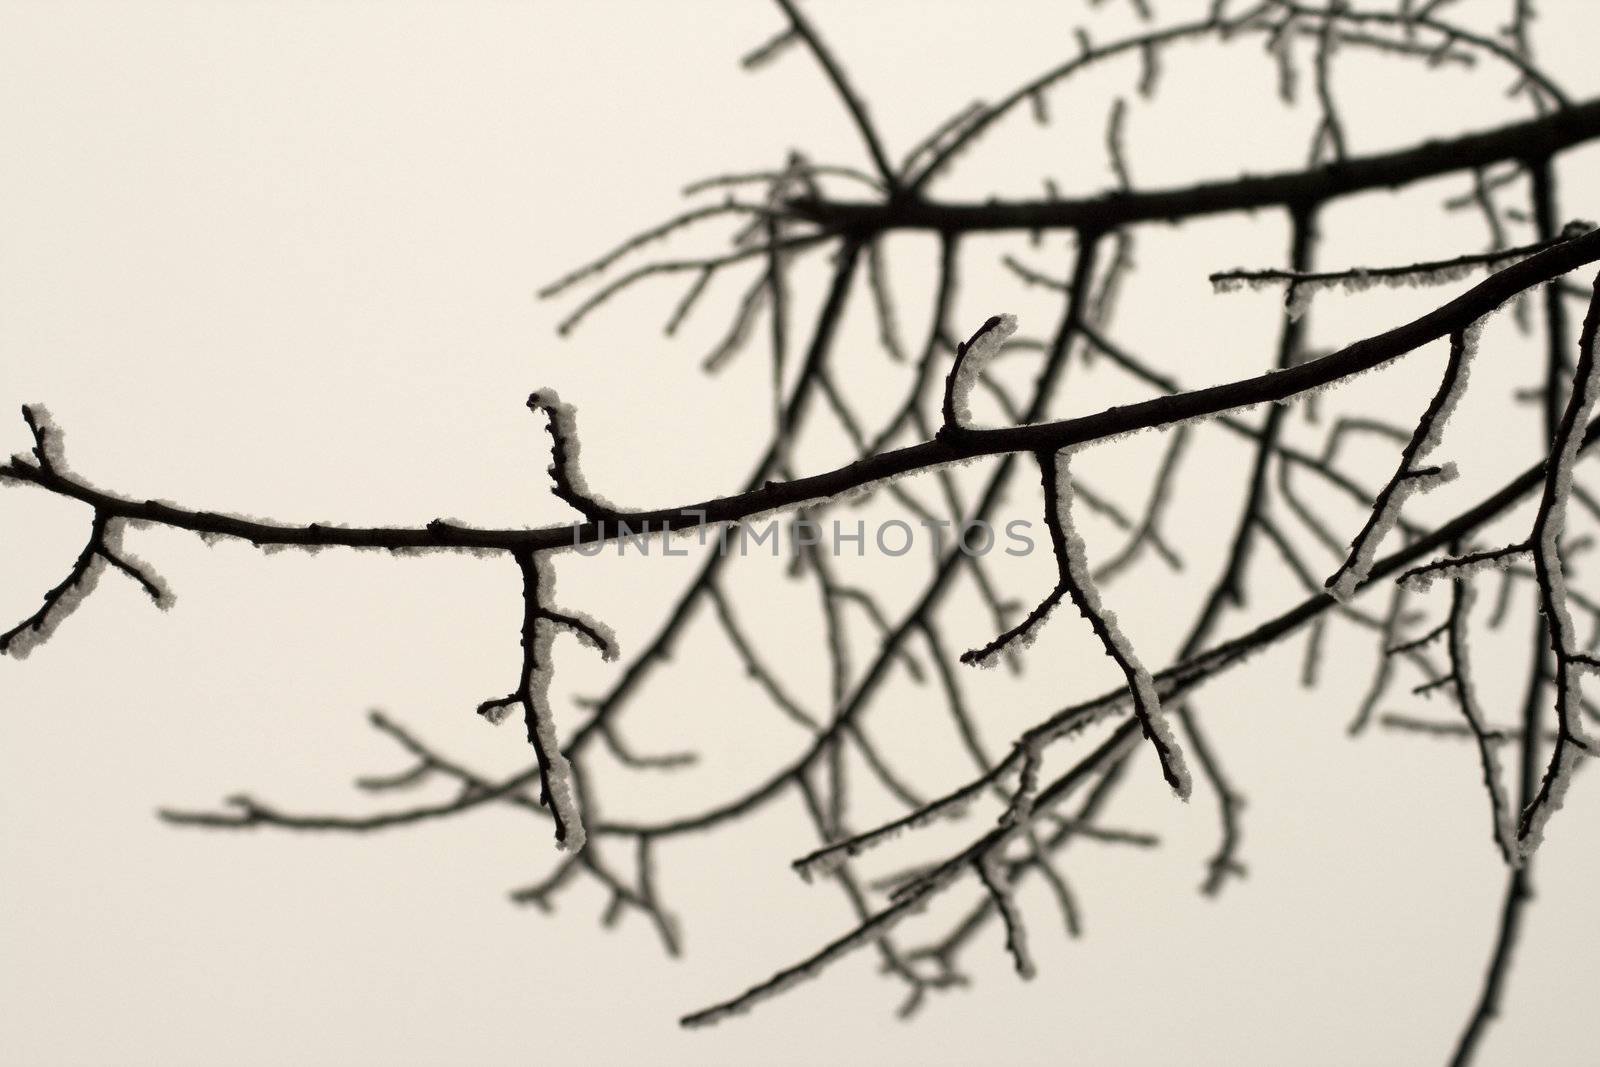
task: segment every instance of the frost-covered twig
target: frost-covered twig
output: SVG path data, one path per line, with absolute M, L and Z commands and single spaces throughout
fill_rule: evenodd
M 946 380 L 940 435 L 948 435 L 970 428 L 972 415 L 970 405 L 971 394 L 987 366 L 999 353 L 1006 341 L 1017 330 L 1017 319 L 1011 315 L 992 316 L 967 340 L 959 345 Z
M 1126 677 L 1136 716 L 1158 756 L 1163 777 L 1181 798 L 1188 799 L 1192 786 L 1180 751 L 1163 715 L 1155 685 L 1117 623 L 1116 616 L 1103 606 L 1086 558 L 1085 547 L 1072 522 L 1070 509 L 1073 493 L 1068 456 L 1062 452 L 1038 455 L 1046 500 L 1045 517 L 1058 570 L 1057 586 L 1023 622 L 980 648 L 963 653 L 962 662 L 982 666 L 992 664 L 999 653 L 1013 644 L 1025 647 L 1031 643 L 1045 620 L 1063 599 L 1070 599 L 1089 623 L 1106 652 Z
M 1348 600 L 1356 587 L 1365 579 L 1379 544 L 1393 527 L 1406 500 L 1412 493 L 1426 490 L 1448 479 L 1454 472 L 1453 464 L 1428 467 L 1417 466 L 1437 447 L 1442 438 L 1444 427 L 1465 389 L 1471 359 L 1478 344 L 1478 329 L 1473 327 L 1451 334 L 1449 357 L 1438 388 L 1419 420 L 1413 434 L 1402 451 L 1397 470 L 1380 492 L 1365 523 L 1352 542 L 1348 557 L 1325 583 L 1331 594 L 1341 600 Z
M 509 696 L 485 701 L 478 708 L 478 713 L 497 725 L 519 706 L 523 713 L 527 735 L 537 758 L 540 783 L 540 802 L 552 813 L 557 846 L 577 853 L 583 848 L 586 837 L 571 767 L 559 745 L 549 691 L 553 674 L 553 641 L 557 627 L 568 628 L 599 647 L 606 659 L 616 658 L 616 645 L 610 634 L 597 622 L 557 611 L 550 606 L 554 590 L 554 575 L 550 562 L 530 551 L 513 552 L 521 573 L 524 605 L 521 640 L 523 655 L 519 685 Z
M 1248 288 L 1288 285 L 1301 292 L 1317 289 L 1341 289 L 1348 292 L 1358 292 L 1382 286 L 1396 287 L 1442 285 L 1468 277 L 1478 269 L 1493 271 L 1595 228 L 1587 222 L 1575 221 L 1559 237 L 1513 248 L 1501 248 L 1485 253 L 1467 254 L 1442 260 L 1387 267 L 1359 267 L 1336 271 L 1302 272 L 1272 269 L 1251 270 L 1239 269 L 1212 273 L 1209 278 L 1217 292 L 1222 293 Z
M 1112 438 L 1125 433 L 1219 414 L 1262 402 L 1287 400 L 1354 377 L 1470 324 L 1520 291 L 1600 257 L 1600 231 L 1593 231 L 1502 270 L 1433 312 L 1324 356 L 1261 375 L 1052 422 L 1033 421 L 1041 414 L 1034 411 L 1023 425 L 984 429 L 969 428 L 818 474 L 781 482 L 767 481 L 745 492 L 686 506 L 630 513 L 656 534 L 724 523 L 845 493 L 919 470 L 986 456 L 1059 449 Z M 328 525 L 291 526 L 185 509 L 155 501 L 133 501 L 98 489 L 15 456 L 0 468 L 0 478 L 28 483 L 89 504 L 113 516 L 269 544 L 363 547 L 390 549 L 544 550 L 614 540 L 620 535 L 612 523 L 501 530 L 478 529 L 439 519 L 419 528 L 359 528 Z M 1073 330 L 1084 327 L 1081 306 Z
M 1600 333 L 1600 275 L 1596 276 L 1592 299 L 1579 338 L 1579 355 L 1567 404 L 1553 439 L 1538 510 L 1529 542 L 1540 593 L 1541 607 L 1555 663 L 1554 689 L 1557 736 L 1545 774 L 1531 803 L 1523 810 L 1518 827 L 1518 841 L 1525 856 L 1538 846 L 1549 818 L 1560 807 L 1579 752 L 1587 752 L 1591 744 L 1579 724 L 1576 707 L 1581 697 L 1578 675 L 1597 666 L 1592 658 L 1581 656 L 1568 606 L 1567 581 L 1560 544 L 1578 451 L 1600 393 L 1600 372 L 1597 368 L 1597 337 Z
M 1507 570 L 1518 560 L 1527 556 L 1532 549 L 1524 541 L 1492 550 L 1482 550 L 1448 556 L 1407 570 L 1397 578 L 1397 584 L 1418 591 L 1426 590 L 1435 579 L 1461 580 L 1481 571 L 1493 569 Z
M 552 491 L 555 496 L 573 507 L 591 521 L 615 518 L 622 512 L 589 488 L 579 463 L 580 443 L 577 431 L 575 408 L 563 402 L 554 390 L 546 389 L 530 394 L 527 403 L 530 410 L 544 413 L 548 418 L 547 429 L 551 438 L 551 463 L 548 468 L 553 484 Z
M 172 606 L 175 598 L 169 586 L 149 565 L 121 547 L 126 521 L 98 508 L 93 513 L 88 538 L 61 581 L 44 592 L 39 609 L 0 634 L 0 653 L 21 660 L 50 638 L 62 622 L 78 608 L 97 585 L 106 565 L 131 578 L 152 602 L 164 612 Z M 65 465 L 61 433 L 42 405 L 23 405 L 21 414 L 34 440 L 33 451 L 40 472 L 62 479 L 71 476 Z

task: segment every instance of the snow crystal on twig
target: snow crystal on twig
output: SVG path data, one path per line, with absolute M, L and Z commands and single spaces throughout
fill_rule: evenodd
M 989 319 L 965 342 L 960 345 L 947 382 L 944 409 L 945 426 L 952 429 L 969 427 L 971 422 L 970 398 L 986 367 L 1000 351 L 1006 340 L 1016 332 L 1018 323 L 1015 315 L 1003 314 Z
M 1180 799 L 1189 800 L 1193 784 L 1179 747 L 1164 714 L 1153 678 L 1139 659 L 1130 640 L 1119 627 L 1115 613 L 1104 608 L 1087 559 L 1085 543 L 1072 524 L 1071 507 L 1073 488 L 1070 472 L 1070 453 L 1064 449 L 1053 457 L 1054 477 L 1050 503 L 1062 571 L 1062 578 L 1079 610 L 1089 619 L 1108 654 L 1126 674 L 1136 714 L 1158 754 L 1164 776 Z
M 87 550 L 87 558 L 81 558 L 65 581 L 45 595 L 45 603 L 36 614 L 0 637 L 0 652 L 15 659 L 24 659 L 53 635 L 62 622 L 76 610 L 96 587 L 106 567 L 105 557 Z
M 46 470 L 61 474 L 66 474 L 63 441 L 63 432 L 55 422 L 47 406 L 38 402 L 21 406 L 22 415 L 34 439 L 33 452 L 40 465 Z
M 1478 346 L 1482 323 L 1481 319 L 1468 328 L 1452 334 L 1450 355 L 1442 380 L 1402 452 L 1397 469 L 1378 496 L 1369 517 L 1352 542 L 1349 555 L 1326 584 L 1329 594 L 1341 602 L 1348 601 L 1369 575 L 1381 543 L 1398 522 L 1405 502 L 1415 493 L 1426 492 L 1456 476 L 1455 466 L 1449 463 L 1430 468 L 1417 466 L 1439 445 L 1446 424 L 1465 391 L 1470 373 L 1470 364 Z
M 1493 551 L 1470 553 L 1465 556 L 1435 560 L 1402 573 L 1396 581 L 1402 588 L 1423 593 L 1437 580 L 1461 581 L 1478 573 L 1490 570 L 1506 571 L 1532 551 L 1526 544 L 1516 544 Z
M 531 410 L 544 412 L 549 419 L 547 428 L 552 440 L 552 462 L 547 469 L 554 483 L 553 493 L 591 519 L 617 514 L 619 509 L 589 488 L 580 464 L 581 443 L 577 431 L 575 407 L 562 401 L 554 389 L 543 389 L 530 394 L 527 403 Z
M 524 590 L 530 615 L 525 626 L 524 641 L 526 677 L 523 682 L 528 734 L 540 759 L 544 799 L 559 823 L 558 847 L 575 853 L 582 850 L 586 837 L 570 765 L 560 749 L 549 692 L 554 677 L 552 652 L 555 630 L 548 618 L 540 615 L 540 609 L 553 601 L 555 582 L 554 568 L 532 553 L 522 556 L 525 580 L 531 575 L 535 580 Z

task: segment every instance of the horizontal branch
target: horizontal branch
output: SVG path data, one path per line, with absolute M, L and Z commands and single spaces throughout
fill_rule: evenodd
M 1108 230 L 1134 223 L 1181 220 L 1210 214 L 1321 202 L 1361 192 L 1392 187 L 1511 160 L 1540 159 L 1600 136 L 1600 100 L 1591 100 L 1531 120 L 1443 140 L 1431 140 L 1403 150 L 1350 159 L 1307 170 L 1200 183 L 1176 189 L 1108 193 L 1094 197 L 984 203 L 950 203 L 908 198 L 892 202 L 840 201 L 803 198 L 787 201 L 787 210 L 806 219 L 855 232 L 869 233 L 895 229 L 926 229 L 947 232 L 1065 228 Z
M 337 546 L 398 551 L 452 550 L 549 551 L 613 540 L 645 531 L 656 534 L 738 522 L 774 511 L 863 489 L 882 481 L 972 459 L 1021 452 L 1052 451 L 1264 403 L 1285 401 L 1365 372 L 1476 322 L 1521 292 L 1600 258 L 1600 230 L 1594 230 L 1520 261 L 1417 319 L 1324 356 L 1286 369 L 1057 421 L 991 429 L 962 429 L 913 445 L 868 457 L 830 471 L 790 481 L 770 481 L 750 491 L 676 508 L 622 513 L 619 518 L 531 529 L 486 529 L 439 519 L 420 527 L 291 526 L 184 508 L 163 501 L 134 501 L 91 487 L 56 465 L 40 465 L 17 455 L 0 467 L 0 478 L 31 484 L 90 505 L 104 515 L 246 540 L 259 545 Z

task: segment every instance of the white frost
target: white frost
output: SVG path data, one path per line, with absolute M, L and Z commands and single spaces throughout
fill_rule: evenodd
M 1425 592 L 1437 580 L 1459 581 L 1489 570 L 1507 571 L 1529 553 L 1528 548 L 1511 548 L 1495 554 L 1470 559 L 1452 560 L 1441 560 L 1427 566 L 1427 570 L 1420 570 L 1403 575 L 1396 582 L 1404 588 L 1418 592 Z
M 1071 507 L 1073 488 L 1070 472 L 1070 451 L 1064 449 L 1056 456 L 1056 482 L 1053 493 L 1056 518 L 1064 535 L 1066 576 L 1085 615 L 1099 620 L 1107 653 L 1124 669 L 1133 698 L 1135 711 L 1161 758 L 1164 774 L 1170 777 L 1174 792 L 1186 802 L 1192 794 L 1192 779 L 1170 726 L 1164 714 L 1153 678 L 1138 657 L 1131 641 L 1119 627 L 1115 613 L 1104 608 L 1088 562 L 1085 543 L 1072 524 Z
M 12 636 L 1 651 L 15 659 L 25 659 L 38 647 L 46 642 L 66 618 L 72 614 L 97 585 L 107 565 L 106 560 L 96 552 L 77 577 L 46 609 L 36 621 L 20 630 Z
M 147 562 L 123 548 L 123 536 L 126 529 L 135 523 L 120 519 L 109 521 L 102 536 L 102 543 L 105 549 L 114 554 L 124 563 L 142 575 L 154 590 L 153 598 L 157 607 L 164 612 L 170 610 L 177 599 L 167 580 Z
M 995 326 L 985 330 L 964 350 L 950 386 L 950 405 L 958 426 L 966 427 L 971 425 L 970 398 L 986 366 L 998 355 L 1006 340 L 1016 332 L 1018 324 L 1015 315 L 1001 314 Z
M 1454 478 L 1457 471 L 1453 463 L 1440 464 L 1437 471 L 1418 473 L 1423 467 L 1418 467 L 1441 442 L 1445 426 L 1465 392 L 1470 375 L 1471 362 L 1477 351 L 1483 323 L 1481 318 L 1460 333 L 1460 358 L 1454 372 L 1442 382 L 1437 407 L 1423 417 L 1402 457 L 1401 466 L 1392 477 L 1385 496 L 1351 547 L 1351 552 L 1328 591 L 1337 601 L 1348 602 L 1369 575 L 1379 547 L 1398 522 L 1405 503 L 1415 493 L 1428 491 Z
M 544 411 L 550 420 L 550 430 L 554 437 L 550 471 L 559 483 L 564 483 L 579 497 L 601 510 L 616 511 L 621 510 L 591 489 L 583 474 L 580 461 L 581 443 L 577 430 L 575 406 L 562 401 L 556 390 L 547 388 L 535 392 L 529 396 L 529 405 Z M 558 451 L 563 453 L 559 461 L 555 458 Z
M 25 411 L 32 424 L 39 460 L 44 467 L 63 474 L 67 473 L 63 442 L 63 432 L 55 421 L 47 406 L 41 403 L 25 404 Z

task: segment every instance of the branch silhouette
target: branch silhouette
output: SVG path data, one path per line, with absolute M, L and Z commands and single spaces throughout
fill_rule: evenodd
M 1305 682 L 1318 680 L 1326 630 L 1347 623 L 1373 636 L 1373 676 L 1350 726 L 1472 742 L 1508 884 L 1483 990 L 1459 1039 L 1454 1062 L 1468 1063 L 1500 1006 L 1541 840 L 1589 743 L 1581 678 L 1600 666 L 1574 615 L 1600 624 L 1600 603 L 1573 583 L 1570 503 L 1600 515 L 1577 472 L 1595 437 L 1600 291 L 1567 278 L 1600 262 L 1600 228 L 1559 215 L 1555 159 L 1600 139 L 1600 100 L 1574 102 L 1531 55 L 1525 3 L 1499 37 L 1452 22 L 1445 5 L 1402 3 L 1394 12 L 1289 2 L 1213 3 L 1203 19 L 1163 24 L 1147 11 L 1139 32 L 1098 45 L 1085 30 L 1065 61 L 928 129 L 894 165 L 866 99 L 811 20 L 788 0 L 777 0 L 786 25 L 743 59 L 756 72 L 802 47 L 821 70 L 869 164 L 788 157 L 689 184 L 684 194 L 727 199 L 678 212 L 546 285 L 544 299 L 584 293 L 558 325 L 564 335 L 650 279 L 687 282 L 663 329 L 672 338 L 730 277 L 742 283 L 703 367 L 712 374 L 765 343 L 768 437 L 736 490 L 706 499 L 614 503 L 587 484 L 577 412 L 544 382 L 525 401 L 548 435 L 550 492 L 579 516 L 559 525 L 490 528 L 437 518 L 405 526 L 277 522 L 119 493 L 76 471 L 44 407 L 22 408 L 35 447 L 0 464 L 0 480 L 84 505 L 89 539 L 37 610 L 0 635 L 0 651 L 19 657 L 52 636 L 110 566 L 166 608 L 168 585 L 120 545 L 124 529 L 157 526 L 266 547 L 474 553 L 515 563 L 522 606 L 516 685 L 476 707 L 492 723 L 520 713 L 534 763 L 507 777 L 477 772 L 380 711 L 369 722 L 407 761 L 401 770 L 357 779 L 360 789 L 385 798 L 443 784 L 451 796 L 360 815 L 300 813 L 239 793 L 214 810 L 163 810 L 166 821 L 190 826 L 368 833 L 507 807 L 549 825 L 561 854 L 548 876 L 511 894 L 545 910 L 582 878 L 607 892 L 606 926 L 636 911 L 675 955 L 682 935 L 657 886 L 656 864 L 674 840 L 731 825 L 781 802 L 798 801 L 817 837 L 793 849 L 798 875 L 837 886 L 854 920 L 837 938 L 736 995 L 682 1018 L 686 1027 L 712 1024 L 798 986 L 859 947 L 876 950 L 907 1015 L 968 980 L 959 957 L 992 920 L 1019 976 L 1038 976 L 1018 884 L 1037 873 L 1076 937 L 1082 916 L 1065 864 L 1076 844 L 1154 846 L 1154 835 L 1103 821 L 1142 752 L 1178 796 L 1216 806 L 1217 844 L 1197 881 L 1210 897 L 1246 874 L 1244 801 L 1205 722 L 1204 685 L 1265 649 L 1306 634 Z M 1135 353 L 1115 325 L 1117 297 L 1137 270 L 1141 227 L 1257 210 L 1283 217 L 1289 237 L 1282 264 L 1212 273 L 1215 288 L 1283 287 L 1276 345 L 1258 373 L 1191 387 L 1165 368 L 1190 353 Z M 1171 46 L 1265 44 L 1285 103 L 1295 103 L 1308 48 L 1316 116 L 1303 168 L 1140 190 L 1126 145 L 1138 101 L 1154 100 Z M 628 774 L 666 774 L 695 764 L 691 738 L 669 753 L 636 750 L 624 727 L 638 696 L 698 619 L 709 618 L 775 726 L 798 736 L 788 757 L 695 811 L 615 817 L 597 779 L 599 747 Z M 1546 340 L 1537 459 L 1516 477 L 1440 522 L 1407 513 L 1408 499 L 1455 476 L 1457 464 L 1432 459 L 1467 383 L 1486 319 L 1508 307 Z M 1038 199 L 939 200 L 929 190 L 1025 104 L 1046 125 L 1049 95 L 1077 73 L 1136 59 L 1138 80 L 1107 106 L 1104 152 L 1114 192 Z M 1355 52 L 1391 62 L 1491 68 L 1534 113 L 1521 121 L 1369 155 L 1339 101 L 1337 69 Z M 1483 213 L 1491 247 L 1409 263 L 1319 267 L 1319 224 L 1330 204 L 1444 177 L 1471 184 L 1442 207 Z M 642 646 L 625 657 L 605 624 L 553 598 L 556 561 L 582 567 L 601 547 L 716 539 Z M 825 698 L 800 691 L 776 664 L 758 615 L 744 608 L 730 538 L 772 518 L 789 524 L 789 576 L 815 589 Z M 1024 729 L 996 742 L 971 665 L 1023 669 L 1042 640 L 1106 656 L 1122 683 L 1092 698 L 1040 711 Z M 872 502 L 943 534 L 909 604 L 897 605 L 843 571 L 816 531 Z M 1207 574 L 1181 543 L 1180 467 L 1194 437 L 1215 426 L 1245 445 L 1241 498 L 1219 566 Z M 1024 336 L 1005 287 L 980 292 L 982 316 L 960 310 L 962 273 L 980 234 L 1069 236 L 1060 263 L 1000 257 L 1013 285 L 1043 291 L 1060 309 L 1048 334 Z M 1498 726 L 1475 686 L 1471 636 L 1500 624 L 1519 590 L 1536 602 L 1528 692 L 1517 727 Z M 877 711 L 900 673 L 939 711 L 971 772 L 926 796 Z M 1311 350 L 1309 318 L 1316 306 L 1384 283 L 1455 287 L 1425 313 L 1327 352 Z M 1434 390 L 1414 398 L 1411 427 L 1363 415 L 1320 419 L 1322 393 L 1442 343 L 1449 346 Z M 1153 654 L 1111 610 L 1113 584 L 1152 568 L 1193 578 L 1204 594 L 1175 651 Z M 1041 515 L 1055 576 L 1043 589 L 1014 589 L 969 538 L 1020 513 Z M 1144 429 L 1171 435 L 1130 506 L 1071 461 Z M 891 236 L 920 229 L 938 238 L 926 321 L 915 335 L 898 301 Z M 993 818 L 958 845 L 873 879 L 858 864 L 930 826 L 967 819 L 983 808 Z M 552 687 L 561 632 L 621 664 L 604 694 L 564 702 Z M 1062 379 L 1092 368 L 1132 382 L 1146 398 L 1062 416 Z M 905 928 L 971 874 L 979 901 L 925 944 L 904 942 Z M 1460 714 L 1443 721 L 1381 706 L 1410 673 Z M 851 369 L 877 357 L 898 370 L 903 392 L 870 404 L 853 394 Z M 1340 452 L 1356 438 L 1399 451 L 1387 482 L 1369 487 Z M 1262 615 L 1261 556 L 1271 556 L 1305 587 L 1305 596 Z M 735 226 L 726 243 L 703 253 L 649 258 L 658 241 L 691 239 L 718 225 Z M 867 301 L 877 348 L 845 350 L 841 327 L 852 299 Z M 794 320 L 808 305 L 795 264 L 825 258 L 827 278 L 805 335 Z M 807 474 L 796 457 L 831 428 L 851 459 Z M 1533 500 L 1528 536 L 1502 547 L 1488 530 Z M 1430 581 L 1452 583 L 1444 617 L 1418 633 Z M 1480 579 L 1498 570 L 1502 596 L 1487 622 L 1473 616 Z M 1089 526 L 1114 527 L 1118 550 L 1091 560 Z M 970 585 L 987 618 L 951 617 L 961 584 Z M 1087 620 L 1087 634 L 1044 624 L 1063 603 Z M 1038 467 L 1039 498 L 1015 503 L 1028 463 Z M 1529 202 L 1519 216 L 1501 203 L 1526 180 Z M 1588 308 L 1575 341 L 1566 321 L 1574 300 Z M 1296 443 L 1295 432 L 1321 434 L 1321 450 Z M 1509 243 L 1516 226 L 1530 224 L 1534 239 Z

